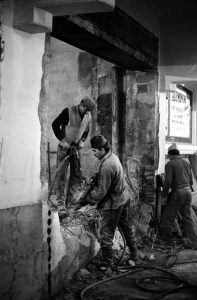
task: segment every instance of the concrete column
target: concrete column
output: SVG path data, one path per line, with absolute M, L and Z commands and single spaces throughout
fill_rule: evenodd
M 155 169 L 157 168 L 158 160 L 158 139 L 157 135 L 158 129 L 158 124 L 156 111 L 157 107 L 157 98 L 156 94 L 157 88 L 157 76 L 153 73 L 149 72 L 129 72 L 126 77 L 127 117 L 126 122 L 127 126 L 126 147 L 127 157 L 130 162 L 130 169 L 134 169 L 132 165 L 135 161 L 139 170 L 136 174 L 134 170 L 135 178 L 137 175 L 136 181 L 139 185 L 139 191 L 140 199 L 148 203 L 152 203 L 154 199 L 154 195 Z

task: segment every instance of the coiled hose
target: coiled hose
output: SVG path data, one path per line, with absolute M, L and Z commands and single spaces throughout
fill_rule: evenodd
M 166 290 L 165 291 L 163 287 L 163 293 L 154 297 L 151 297 L 151 300 L 159 300 L 163 298 L 165 296 L 186 287 L 187 287 L 191 286 L 186 282 L 176 277 L 175 275 L 168 271 L 164 269 L 158 267 L 148 266 L 140 266 L 138 267 L 129 267 L 129 269 L 133 269 L 123 274 L 117 275 L 92 284 L 82 290 L 81 294 L 81 298 L 82 300 L 86 300 L 91 299 L 90 297 L 86 298 L 85 293 L 89 290 L 103 283 L 104 284 L 113 280 L 114 279 L 116 279 L 116 285 L 118 279 L 124 277 L 128 276 L 129 274 L 133 274 L 140 271 L 147 270 L 151 269 L 161 271 L 169 274 L 172 278 L 168 277 L 168 281 L 172 281 L 175 285 L 174 287 Z M 149 277 L 144 277 L 140 279 L 136 279 L 135 282 L 138 287 L 138 288 L 149 291 L 154 292 L 158 292 L 159 290 L 152 287 L 146 287 L 143 283 L 147 280 L 155 279 L 157 277 L 155 276 L 147 276 Z M 158 281 L 165 281 L 167 277 L 165 276 L 157 276 Z

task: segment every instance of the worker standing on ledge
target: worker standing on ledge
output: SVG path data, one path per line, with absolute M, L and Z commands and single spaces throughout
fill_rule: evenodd
M 85 141 L 88 137 L 91 119 L 91 114 L 90 112 L 94 110 L 95 106 L 94 101 L 90 98 L 86 97 L 81 100 L 79 105 L 68 107 L 65 108 L 57 118 L 53 121 L 52 126 L 53 131 L 59 142 L 57 150 L 58 165 L 63 161 L 65 157 L 69 155 L 69 159 L 65 160 L 65 161 L 62 167 L 59 171 L 57 179 L 57 198 L 58 208 L 59 212 L 65 211 L 65 205 L 71 204 L 73 201 L 75 193 L 79 185 L 82 180 L 81 163 L 81 152 Z M 67 195 L 66 198 L 64 193 L 69 163 L 70 163 L 70 175 L 68 185 Z
M 160 230 L 163 239 L 167 240 L 171 240 L 173 236 L 172 233 L 172 228 L 176 217 L 179 211 L 182 221 L 183 236 L 188 239 L 191 247 L 197 249 L 197 234 L 194 221 L 192 217 L 191 210 L 192 196 L 191 192 L 193 188 L 192 185 L 193 185 L 192 172 L 190 164 L 180 157 L 180 153 L 175 142 L 168 149 L 168 155 L 169 161 L 165 167 L 165 178 L 163 190 L 163 196 L 167 198 L 167 203 L 165 207 L 161 217 Z

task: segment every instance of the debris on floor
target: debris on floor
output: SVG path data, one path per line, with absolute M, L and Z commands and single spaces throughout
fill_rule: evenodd
M 158 239 L 155 242 L 154 248 L 151 247 L 151 241 L 144 243 L 139 249 L 139 253 L 140 261 L 136 266 L 134 262 L 129 261 L 129 250 L 126 249 L 122 264 L 114 268 L 103 270 L 97 267 L 94 260 L 85 267 L 79 270 L 67 288 L 58 295 L 54 300 L 98 300 L 102 300 L 119 299 L 123 300 L 142 299 L 166 299 L 180 300 L 185 299 L 192 300 L 196 300 L 197 284 L 197 255 L 197 251 L 190 249 L 185 249 L 185 244 L 183 240 L 175 240 L 168 243 Z M 117 263 L 121 257 L 123 249 L 117 246 L 118 249 L 114 249 L 114 261 Z M 190 262 L 190 272 L 185 266 Z M 192 263 L 195 268 L 191 273 Z M 169 295 L 173 294 L 173 298 Z
M 78 271 L 70 282 L 65 284 L 66 287 L 62 290 L 60 294 L 52 298 L 54 300 L 103 300 L 118 299 L 116 300 L 148 299 L 153 300 L 160 299 L 183 300 L 181 299 L 196 300 L 197 287 L 197 251 L 188 248 L 186 239 L 175 238 L 170 241 L 166 241 L 159 239 L 154 233 L 151 238 L 147 237 L 139 241 L 138 245 L 139 255 L 139 263 L 129 260 L 129 250 L 126 246 L 118 229 L 115 234 L 113 250 L 115 266 L 111 268 L 101 267 L 97 266 L 100 258 L 99 246 L 90 259 L 89 263 Z M 61 220 L 61 227 L 66 231 L 74 232 L 72 228 L 82 226 L 85 231 L 92 235 L 98 244 L 100 222 L 101 218 L 99 212 L 93 207 L 88 205 L 77 211 L 69 209 L 66 217 Z M 173 294 L 173 299 L 170 295 Z

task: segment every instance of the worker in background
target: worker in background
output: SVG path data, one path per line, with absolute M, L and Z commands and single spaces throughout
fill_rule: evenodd
M 81 153 L 84 143 L 88 136 L 90 127 L 91 117 L 91 113 L 95 107 L 95 102 L 90 98 L 86 97 L 81 100 L 79 105 L 68 107 L 65 108 L 52 123 L 52 128 L 55 135 L 59 141 L 57 152 L 58 165 L 63 161 L 66 156 L 69 156 L 69 159 L 65 160 L 61 169 L 59 170 L 57 178 L 57 202 L 59 211 L 65 211 L 65 204 L 67 205 L 73 203 L 74 195 L 79 186 L 79 185 L 83 178 L 81 170 Z M 68 167 L 70 163 L 70 174 L 69 178 L 66 199 L 65 196 L 65 188 L 67 177 Z
M 168 149 L 168 155 L 169 161 L 165 167 L 165 178 L 163 190 L 163 196 L 167 198 L 167 203 L 165 207 L 161 217 L 160 230 L 163 239 L 167 240 L 171 240 L 173 236 L 172 230 L 175 218 L 179 212 L 182 219 L 182 224 L 183 236 L 188 239 L 190 246 L 197 249 L 197 235 L 194 221 L 193 220 L 191 210 L 192 196 L 191 192 L 193 188 L 192 185 L 193 185 L 192 172 L 190 164 L 180 157 L 180 153 L 175 142 Z
M 122 166 L 117 156 L 111 152 L 108 141 L 101 135 L 96 135 L 90 141 L 92 150 L 95 157 L 100 160 L 100 169 L 99 167 L 97 186 L 86 198 L 85 202 L 91 205 L 97 205 L 97 209 L 100 210 L 102 218 L 101 221 L 100 238 L 100 242 L 102 257 L 101 265 L 104 267 L 111 267 L 113 264 L 113 254 L 112 250 L 114 234 L 117 226 L 121 229 L 125 237 L 126 243 L 130 250 L 130 259 L 136 262 L 138 260 L 138 256 L 134 226 L 131 221 L 129 215 L 130 203 L 130 199 L 127 199 L 124 194 L 125 188 L 125 184 Z

